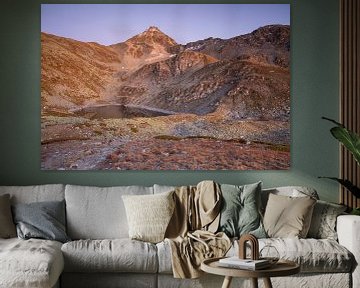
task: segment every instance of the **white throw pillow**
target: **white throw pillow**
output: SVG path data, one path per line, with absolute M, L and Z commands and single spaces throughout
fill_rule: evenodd
M 173 213 L 175 205 L 175 202 L 173 196 L 174 191 L 152 195 L 126 195 L 122 196 L 126 212 L 129 229 L 129 238 L 154 243 L 161 242 L 164 238 L 165 233 Z

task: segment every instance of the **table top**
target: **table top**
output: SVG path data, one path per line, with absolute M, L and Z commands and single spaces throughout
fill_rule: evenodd
M 214 258 L 204 260 L 201 265 L 201 270 L 202 270 L 208 273 L 225 276 L 237 277 L 252 278 L 273 277 L 286 276 L 296 274 L 300 272 L 300 266 L 294 262 L 286 260 L 280 260 L 275 264 L 268 268 L 259 270 L 249 270 L 234 268 L 225 267 L 219 266 L 218 260 L 224 257 Z

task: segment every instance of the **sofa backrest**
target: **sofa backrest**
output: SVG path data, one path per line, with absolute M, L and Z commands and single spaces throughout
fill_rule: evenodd
M 70 185 L 66 185 L 65 190 L 66 209 L 67 221 L 67 233 L 71 239 L 105 239 L 128 238 L 128 227 L 125 209 L 122 198 L 123 195 L 136 195 L 153 194 L 153 187 L 133 186 L 103 187 L 84 186 Z
M 64 200 L 65 196 L 65 185 L 61 184 L 44 184 L 46 185 L 23 186 L 0 186 L 0 195 L 10 194 L 11 198 L 10 199 L 12 204 L 23 203 L 27 203 L 47 201 L 59 201 Z

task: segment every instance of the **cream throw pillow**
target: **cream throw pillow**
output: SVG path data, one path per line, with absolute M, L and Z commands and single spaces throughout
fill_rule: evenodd
M 269 237 L 288 238 L 292 238 L 297 237 L 302 238 L 306 238 L 309 229 L 313 211 L 316 200 L 310 197 L 292 197 L 270 194 L 269 199 L 267 204 L 263 221 L 264 227 Z
M 126 212 L 129 229 L 129 238 L 154 243 L 161 242 L 164 238 L 167 227 L 174 211 L 175 203 L 173 196 L 174 191 L 164 193 L 151 195 L 126 195 L 122 196 Z

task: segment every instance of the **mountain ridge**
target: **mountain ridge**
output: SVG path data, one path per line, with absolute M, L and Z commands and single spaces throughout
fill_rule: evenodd
M 78 108 L 99 104 L 144 105 L 153 108 L 168 110 L 180 113 L 192 113 L 202 115 L 213 113 L 226 117 L 241 119 L 253 118 L 270 119 L 289 119 L 290 103 L 290 27 L 286 25 L 268 25 L 255 30 L 250 33 L 233 37 L 229 39 L 209 38 L 181 45 L 164 33 L 157 27 L 153 26 L 123 42 L 106 46 L 91 42 L 83 42 L 42 32 L 42 112 L 52 114 L 55 110 L 65 113 Z

